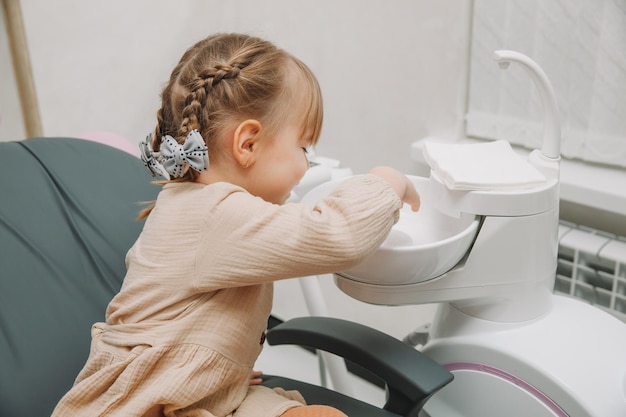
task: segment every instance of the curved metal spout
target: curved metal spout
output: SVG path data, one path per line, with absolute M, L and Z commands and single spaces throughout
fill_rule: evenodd
M 540 94 L 544 115 L 544 127 L 543 136 L 542 153 L 546 158 L 555 159 L 560 159 L 561 133 L 560 118 L 553 89 L 548 77 L 539 65 L 527 56 L 518 52 L 509 50 L 496 50 L 493 58 L 497 61 L 500 68 L 506 69 L 512 61 L 521 64 L 533 81 Z

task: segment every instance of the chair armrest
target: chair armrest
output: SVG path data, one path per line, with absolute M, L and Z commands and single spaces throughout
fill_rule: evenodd
M 416 415 L 431 395 L 453 380 L 453 374 L 420 352 L 399 340 L 379 331 L 360 324 L 335 318 L 321 317 L 302 317 L 289 320 L 269 330 L 267 334 L 267 340 L 270 345 L 292 344 L 305 346 L 326 351 L 344 358 L 368 370 L 385 382 L 387 391 L 387 401 L 383 409 L 402 415 Z

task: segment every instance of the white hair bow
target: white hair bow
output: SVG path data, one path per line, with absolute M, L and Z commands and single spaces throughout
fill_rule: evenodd
M 168 135 L 164 136 L 161 144 L 159 153 L 154 153 L 151 147 L 151 135 L 139 144 L 141 155 L 141 159 L 152 175 L 159 175 L 168 178 L 178 178 L 184 175 L 186 165 L 199 172 L 207 170 L 209 166 L 208 150 L 204 141 L 198 130 L 192 130 L 187 136 L 183 144 L 179 144 L 172 136 Z
M 158 161 L 157 158 L 152 150 L 151 144 L 152 140 L 152 136 L 150 133 L 145 140 L 139 143 L 140 155 L 142 161 L 150 173 L 153 177 L 157 175 L 165 177 L 169 179 L 169 176 L 163 171 L 162 166 Z
M 208 150 L 204 141 L 198 130 L 193 129 L 187 136 L 182 145 L 178 143 L 172 136 L 168 135 L 164 136 L 163 141 L 160 146 L 161 164 L 171 177 L 176 178 L 182 177 L 185 171 L 185 165 L 187 164 L 193 169 L 199 172 L 207 170 L 209 165 Z

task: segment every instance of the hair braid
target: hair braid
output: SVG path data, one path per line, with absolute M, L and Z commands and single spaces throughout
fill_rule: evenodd
M 238 76 L 245 64 L 240 63 L 238 64 L 216 64 L 214 67 L 205 69 L 200 71 L 197 76 L 188 86 L 190 91 L 185 101 L 185 106 L 182 113 L 182 120 L 177 135 L 179 140 L 185 138 L 188 133 L 194 129 L 201 129 L 209 123 L 210 115 L 210 106 L 207 105 L 207 99 L 210 94 L 223 80 L 234 79 Z
M 208 115 L 205 107 L 207 95 L 207 89 L 206 82 L 202 82 L 200 86 L 195 88 L 187 95 L 182 113 L 182 120 L 176 136 L 177 141 L 183 140 L 191 130 L 196 129 L 200 130 L 202 122 L 208 123 Z
M 232 79 L 236 78 L 239 74 L 241 70 L 245 65 L 243 64 L 217 64 L 212 68 L 205 70 L 198 74 L 199 78 L 212 80 L 211 82 L 211 86 L 215 85 L 224 79 Z

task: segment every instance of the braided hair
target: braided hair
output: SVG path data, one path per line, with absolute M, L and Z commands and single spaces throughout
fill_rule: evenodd
M 264 123 L 266 135 L 278 130 L 279 121 L 283 121 L 288 108 L 293 107 L 294 99 L 302 101 L 302 90 L 309 91 L 304 110 L 303 131 L 310 135 L 309 142 L 315 144 L 320 134 L 323 111 L 319 86 L 310 70 L 299 60 L 265 40 L 242 34 L 216 34 L 200 41 L 186 51 L 172 72 L 169 82 L 161 94 L 162 105 L 157 114 L 157 123 L 151 144 L 153 149 L 158 149 L 165 134 L 171 136 L 181 144 L 192 130 L 197 129 L 203 137 L 209 151 L 209 157 L 219 150 L 219 139 L 231 124 L 251 118 L 257 119 Z M 295 69 L 296 75 L 302 83 L 295 88 L 288 85 L 289 69 Z M 193 169 L 187 169 L 183 176 L 175 181 L 194 181 L 198 174 Z

